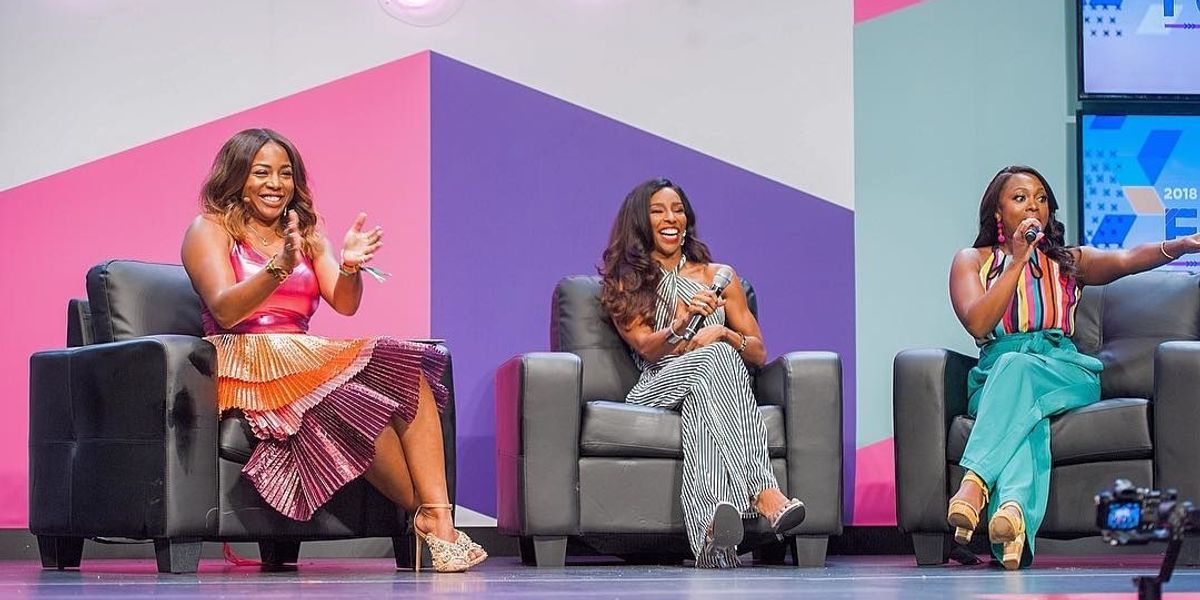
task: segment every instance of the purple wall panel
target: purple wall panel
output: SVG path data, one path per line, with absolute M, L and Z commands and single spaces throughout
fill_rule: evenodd
M 495 514 L 495 475 L 493 378 L 496 366 L 517 353 L 548 350 L 548 306 L 555 282 L 567 274 L 594 273 L 619 204 L 630 189 L 644 179 L 662 175 L 685 188 L 697 211 L 699 231 L 718 261 L 731 264 L 758 289 L 761 321 L 770 356 L 793 350 L 817 349 L 838 351 L 844 361 L 846 490 L 853 490 L 854 422 L 854 333 L 853 212 L 818 198 L 563 101 L 434 53 L 431 64 L 431 227 L 432 335 L 446 338 L 454 354 L 458 410 L 458 502 L 480 512 Z

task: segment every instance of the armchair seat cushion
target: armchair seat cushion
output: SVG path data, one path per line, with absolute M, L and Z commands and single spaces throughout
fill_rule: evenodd
M 580 455 L 594 457 L 633 457 L 682 459 L 681 417 L 679 411 L 603 400 L 586 402 L 583 411 L 581 429 Z M 769 457 L 784 458 L 786 447 L 783 409 L 778 406 L 759 406 L 758 409 L 766 425 Z
M 1112 398 L 1054 417 L 1051 421 L 1051 441 L 1052 459 L 1055 466 L 1094 462 L 1153 458 L 1153 449 L 1150 428 L 1150 403 L 1144 398 Z M 959 415 L 953 420 L 948 433 L 947 446 L 947 460 L 956 465 L 962 457 L 974 420 L 966 415 Z

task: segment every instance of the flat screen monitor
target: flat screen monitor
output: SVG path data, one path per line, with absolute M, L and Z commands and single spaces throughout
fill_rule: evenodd
M 1196 233 L 1200 222 L 1200 115 L 1121 115 L 1081 114 L 1078 120 L 1079 142 L 1080 242 L 1101 248 L 1128 248 L 1142 243 L 1168 240 Z M 1194 271 L 1200 266 L 1200 254 L 1182 256 L 1163 268 Z
M 1110 97 L 1127 98 L 1150 97 L 1200 99 L 1200 0 L 1078 0 L 1080 4 L 1078 14 L 1078 31 L 1080 96 L 1085 99 Z

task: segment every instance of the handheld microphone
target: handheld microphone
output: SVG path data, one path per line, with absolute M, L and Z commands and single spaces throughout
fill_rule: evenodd
M 1024 235 L 1026 242 L 1032 244 L 1041 230 L 1038 225 L 1034 225 L 1027 229 Z
M 723 295 L 723 290 L 731 283 L 732 271 L 727 267 L 721 267 L 714 276 L 713 284 L 710 289 L 719 297 Z M 686 340 L 691 340 L 696 334 L 704 317 L 699 314 L 692 315 L 682 336 Z

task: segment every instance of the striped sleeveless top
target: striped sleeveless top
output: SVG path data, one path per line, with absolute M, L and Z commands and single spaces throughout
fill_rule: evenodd
M 1074 278 L 1062 275 L 1058 263 L 1036 248 L 1032 257 L 1019 276 L 1016 291 L 1006 311 L 987 339 L 992 339 L 1015 333 L 1024 333 L 1049 329 L 1059 329 L 1069 336 L 1074 330 L 1076 309 L 1082 290 Z M 994 246 L 990 255 L 980 268 L 980 278 L 985 290 L 990 289 L 998 279 L 1010 257 L 1004 254 L 999 246 Z
M 661 278 L 657 288 L 654 322 L 654 329 L 661 329 L 668 326 L 674 317 L 679 303 L 687 304 L 693 295 L 702 290 L 709 289 L 710 286 L 680 275 L 680 272 L 686 263 L 685 256 L 673 270 L 661 269 Z M 653 364 L 647 362 L 634 351 L 632 355 L 636 366 L 642 371 L 656 371 L 677 358 L 677 354 L 666 355 Z M 723 325 L 725 321 L 725 310 L 722 306 L 702 321 L 701 327 L 712 325 Z

